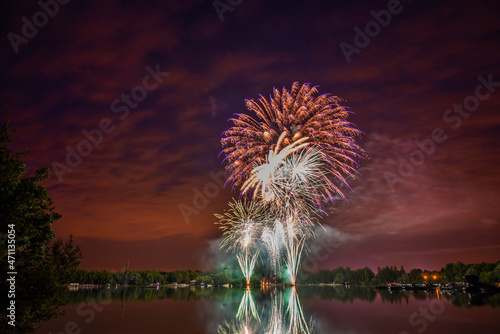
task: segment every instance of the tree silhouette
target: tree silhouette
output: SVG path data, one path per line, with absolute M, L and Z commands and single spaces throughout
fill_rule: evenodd
M 14 256 L 11 261 L 2 261 L 2 272 L 16 272 L 8 277 L 15 280 L 15 290 L 9 300 L 15 302 L 15 320 L 7 317 L 6 308 L 2 308 L 2 319 L 0 323 L 3 332 L 15 332 L 22 333 L 35 331 L 41 322 L 63 313 L 61 307 L 66 302 L 67 290 L 66 284 L 82 258 L 79 247 L 74 247 L 72 237 L 67 241 L 54 240 L 55 234 L 51 225 L 62 217 L 54 211 L 51 199 L 42 183 L 50 176 L 47 168 L 36 171 L 34 176 L 30 177 L 25 176 L 27 171 L 25 163 L 20 160 L 28 152 L 12 153 L 9 147 L 12 141 L 11 134 L 8 130 L 9 122 L 0 125 L 0 221 L 2 234 L 8 232 L 3 238 L 0 253 L 2 259 L 8 259 L 8 255 Z M 4 279 L 0 284 L 2 296 L 7 296 L 7 291 L 11 291 L 9 282 Z M 11 245 L 15 246 L 14 253 Z M 7 245 L 11 246 L 10 252 Z

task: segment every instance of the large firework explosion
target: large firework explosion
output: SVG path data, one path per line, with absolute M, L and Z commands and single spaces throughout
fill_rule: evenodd
M 240 186 L 250 176 L 255 164 L 263 164 L 270 151 L 275 149 L 281 137 L 284 145 L 290 145 L 298 141 L 305 141 L 306 144 L 319 147 L 326 157 L 329 165 L 328 171 L 339 182 L 345 184 L 345 175 L 351 175 L 356 173 L 356 159 L 361 157 L 362 151 L 355 139 L 361 134 L 347 119 L 349 112 L 346 107 L 340 105 L 341 99 L 327 94 L 317 96 L 318 90 L 306 83 L 301 85 L 296 81 L 289 92 L 285 87 L 280 91 L 274 88 L 274 95 L 268 100 L 262 96 L 256 101 L 252 99 L 246 101 L 247 110 L 255 113 L 256 118 L 246 114 L 238 114 L 236 118 L 231 119 L 235 126 L 224 132 L 221 140 L 228 165 L 227 169 L 230 174 L 228 181 Z M 342 192 L 335 187 L 335 191 L 343 198 Z

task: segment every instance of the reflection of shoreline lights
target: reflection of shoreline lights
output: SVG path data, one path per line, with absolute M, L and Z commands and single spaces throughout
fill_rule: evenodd
M 285 250 L 286 273 L 291 284 L 295 285 L 302 252 L 306 249 L 308 240 L 314 236 L 313 229 L 315 220 L 310 215 L 319 216 L 328 203 L 333 203 L 336 195 L 346 198 L 332 180 L 348 186 L 344 175 L 355 178 L 357 165 L 355 159 L 362 157 L 363 152 L 355 140 L 361 133 L 347 120 L 348 112 L 345 107 L 339 105 L 340 98 L 326 94 L 317 96 L 317 89 L 306 84 L 301 86 L 296 81 L 289 92 L 284 88 L 282 92 L 275 90 L 270 102 L 261 96 L 258 102 L 246 100 L 247 109 L 256 113 L 257 119 L 245 114 L 239 114 L 231 120 L 235 125 L 225 132 L 221 141 L 228 165 L 226 169 L 230 174 L 228 181 L 240 186 L 241 196 L 252 194 L 250 202 L 260 204 L 248 207 L 255 209 L 263 205 L 261 220 L 254 226 L 254 220 L 245 216 L 252 211 L 246 211 L 244 215 L 237 213 L 231 219 L 222 215 L 217 215 L 224 231 L 223 247 L 245 249 L 245 256 L 238 254 L 237 257 L 248 287 L 258 252 L 248 255 L 250 245 L 257 247 L 251 240 L 259 230 L 263 245 L 268 249 L 272 272 L 280 273 L 281 249 Z M 239 205 L 232 203 L 231 209 L 235 212 Z

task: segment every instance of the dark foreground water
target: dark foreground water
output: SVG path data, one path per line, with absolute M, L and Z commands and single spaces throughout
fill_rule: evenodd
M 463 293 L 450 294 L 437 291 L 399 292 L 377 291 L 369 288 L 353 287 L 349 288 L 325 286 L 320 287 L 276 288 L 247 290 L 239 288 L 162 288 L 156 289 L 132 288 L 117 290 L 82 290 L 71 292 L 71 303 L 65 306 L 67 315 L 43 323 L 37 333 L 109 334 L 114 333 L 281 333 L 343 333 L 350 334 L 371 333 L 375 334 L 440 333 L 500 333 L 500 294 L 487 297 L 476 296 Z

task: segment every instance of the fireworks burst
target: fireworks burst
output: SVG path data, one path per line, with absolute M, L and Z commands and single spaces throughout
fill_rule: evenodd
M 224 231 L 221 246 L 226 248 L 231 251 L 241 251 L 245 254 L 237 254 L 238 262 L 248 285 L 249 285 L 252 274 L 259 252 L 257 240 L 261 235 L 266 217 L 266 208 L 258 203 L 244 199 L 245 200 L 235 200 L 229 204 L 230 209 L 222 214 L 214 214 L 220 220 L 215 224 L 221 224 L 219 228 Z
M 284 173 L 280 173 L 286 161 L 286 158 L 295 152 L 305 147 L 305 144 L 301 143 L 303 140 L 289 145 L 280 150 L 281 139 L 285 136 L 281 136 L 275 149 L 272 149 L 266 157 L 266 162 L 259 164 L 257 162 L 251 172 L 251 175 L 242 186 L 241 194 L 245 194 L 249 190 L 253 189 L 254 193 L 254 199 L 261 189 L 260 194 L 263 200 L 267 202 L 280 199 L 276 196 L 280 191 L 279 186 L 286 182 Z
M 361 149 L 355 139 L 362 133 L 346 120 L 349 114 L 346 107 L 340 105 L 341 99 L 327 94 L 316 96 L 318 92 L 316 87 L 295 82 L 289 92 L 285 87 L 281 92 L 274 88 L 274 95 L 269 101 L 261 96 L 256 102 L 252 99 L 246 101 L 247 110 L 255 112 L 257 119 L 245 114 L 238 114 L 236 118 L 231 119 L 234 126 L 225 132 L 221 141 L 228 165 L 227 169 L 230 174 L 229 180 L 235 184 L 242 184 L 251 175 L 255 164 L 260 165 L 265 164 L 267 155 L 278 147 L 280 143 L 287 146 L 297 142 L 304 144 L 319 147 L 326 157 L 331 175 L 341 183 L 346 183 L 344 175 L 352 175 L 356 173 L 356 159 L 361 158 Z
M 244 114 L 239 114 L 231 120 L 235 126 L 223 133 L 222 143 L 230 176 L 228 180 L 235 186 L 241 186 L 240 193 L 244 200 L 230 202 L 230 209 L 222 215 L 215 215 L 219 220 L 220 228 L 224 231 L 221 246 L 236 252 L 239 265 L 247 281 L 247 290 L 240 304 L 237 317 L 241 321 L 244 314 L 246 322 L 238 325 L 227 323 L 219 328 L 219 333 L 240 332 L 249 333 L 249 314 L 260 322 L 248 285 L 261 247 L 265 247 L 269 256 L 273 273 L 280 274 L 283 259 L 286 266 L 286 274 L 291 284 L 295 286 L 302 253 L 307 250 L 309 240 L 315 236 L 313 229 L 319 216 L 324 213 L 327 205 L 339 198 L 346 199 L 341 188 L 349 185 L 346 179 L 355 178 L 357 166 L 356 160 L 362 158 L 364 153 L 355 140 L 362 133 L 347 121 L 349 113 L 345 107 L 340 105 L 342 99 L 328 94 L 317 96 L 317 88 L 295 82 L 289 92 L 285 87 L 282 91 L 275 89 L 269 100 L 261 96 L 258 101 L 246 100 L 247 109 L 255 113 L 257 118 Z M 282 310 L 283 294 L 278 292 L 272 299 L 271 319 L 264 333 L 312 333 L 314 322 L 307 323 L 294 286 L 288 299 L 287 320 Z
M 275 221 L 273 228 L 265 227 L 262 236 L 262 240 L 268 252 L 272 270 L 275 274 L 281 272 L 281 267 L 280 263 L 282 254 L 285 256 L 286 270 L 286 274 L 291 284 L 295 286 L 301 256 L 307 242 L 314 234 L 312 227 L 306 224 L 302 224 L 297 218 L 289 217 L 284 225 L 278 220 Z
M 313 235 L 312 228 L 308 228 L 292 217 L 289 217 L 287 221 L 284 242 L 287 269 L 286 273 L 292 285 L 295 285 L 300 263 L 300 259 L 305 245 L 306 245 L 307 239 Z
M 241 255 L 237 255 L 238 262 L 239 264 L 246 281 L 247 286 L 251 285 L 250 284 L 250 281 L 256 262 L 258 256 L 259 250 L 255 251 L 257 252 L 249 256 L 247 247 L 245 247 L 245 256 Z
M 329 187 L 333 186 L 324 172 L 323 165 L 323 158 L 321 152 L 313 148 L 307 148 L 299 141 L 280 149 L 281 137 L 276 148 L 269 153 L 266 163 L 255 167 L 250 178 L 244 183 L 242 193 L 244 194 L 251 189 L 253 190 L 253 199 L 260 199 L 270 207 L 270 217 L 275 220 L 273 228 L 268 227 L 263 230 L 262 241 L 267 248 L 273 271 L 280 272 L 281 249 L 285 250 L 287 269 L 286 273 L 292 285 L 294 286 L 300 262 L 300 257 L 308 239 L 313 236 L 314 221 L 311 217 L 310 212 L 315 207 L 321 209 L 321 204 L 330 197 Z M 250 259 L 246 256 L 238 256 L 238 260 L 243 271 L 251 270 L 254 266 L 255 257 Z M 245 273 L 245 277 L 250 277 L 252 273 Z M 285 221 L 285 229 L 280 221 Z
M 262 234 L 262 240 L 267 250 L 270 261 L 271 266 L 271 270 L 275 275 L 281 271 L 281 262 L 280 264 L 281 256 L 281 252 L 284 242 L 283 242 L 285 238 L 284 233 L 283 224 L 279 223 L 275 224 L 273 228 L 269 227 L 265 227 Z
M 253 200 L 260 199 L 269 204 L 273 211 L 281 218 L 300 212 L 307 215 L 311 212 L 323 212 L 323 206 L 329 202 L 333 202 L 335 193 L 340 191 L 333 182 L 329 179 L 325 164 L 326 158 L 322 152 L 315 147 L 305 148 L 301 145 L 292 144 L 279 151 L 271 151 L 263 164 L 256 164 L 249 177 L 242 186 L 242 194 L 253 192 Z
M 345 199 L 341 186 L 349 186 L 345 178 L 355 178 L 357 165 L 356 160 L 362 157 L 364 153 L 355 140 L 362 133 L 347 121 L 349 113 L 345 107 L 340 105 L 341 99 L 327 94 L 318 96 L 317 88 L 295 82 L 289 92 L 285 87 L 282 91 L 276 89 L 269 101 L 261 96 L 258 101 L 246 100 L 247 109 L 255 113 L 256 118 L 242 113 L 231 119 L 235 125 L 225 132 L 221 140 L 230 174 L 228 181 L 240 186 L 241 196 L 252 196 L 250 201 L 230 203 L 231 209 L 223 215 L 216 215 L 224 232 L 221 247 L 245 252 L 237 255 L 238 261 L 248 284 L 258 255 L 258 247 L 263 244 L 268 251 L 272 270 L 276 273 L 280 272 L 281 256 L 285 257 L 287 275 L 291 283 L 295 285 L 302 252 L 307 249 L 307 243 L 314 235 L 313 229 L 318 217 L 325 212 L 325 207 L 339 197 Z
M 250 201 L 245 198 L 241 200 L 234 200 L 229 203 L 229 209 L 222 214 L 214 214 L 219 221 L 215 223 L 221 225 L 219 228 L 223 231 L 223 239 L 221 243 L 221 247 L 226 248 L 231 251 L 235 251 L 254 247 L 254 241 L 260 237 L 264 223 L 267 218 L 267 208 L 256 201 Z

